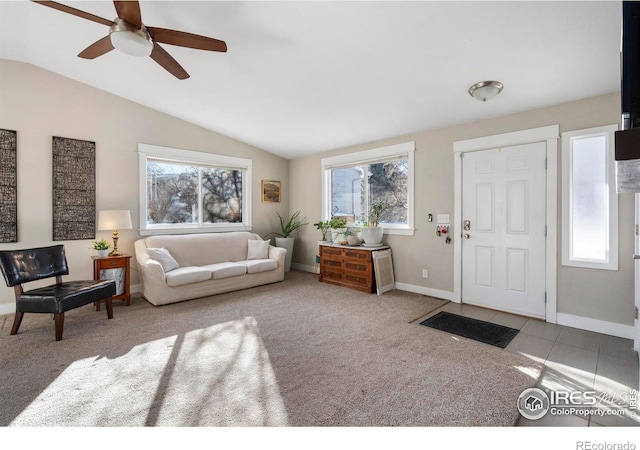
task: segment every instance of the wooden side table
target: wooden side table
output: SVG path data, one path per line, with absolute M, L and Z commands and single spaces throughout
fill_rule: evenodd
M 121 293 L 113 296 L 111 300 L 124 300 L 126 306 L 130 306 L 130 263 L 131 255 L 123 254 L 116 256 L 110 256 L 104 257 L 92 256 L 93 262 L 93 274 L 94 280 L 101 280 L 101 271 L 108 269 L 123 269 L 124 273 L 124 291 Z M 96 310 L 100 312 L 100 305 L 103 301 L 95 302 Z

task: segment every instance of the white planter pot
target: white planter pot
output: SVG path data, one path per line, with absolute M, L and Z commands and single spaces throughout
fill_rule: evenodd
M 332 236 L 332 242 L 335 243 L 339 243 L 343 241 L 346 242 L 347 240 L 346 231 L 348 230 L 345 228 L 339 228 L 337 229 L 333 229 L 331 230 Z
M 98 256 L 99 257 L 107 257 L 109 252 L 108 248 L 103 250 L 97 250 Z
M 382 245 L 382 240 L 384 232 L 384 228 L 380 227 L 365 227 L 361 229 L 361 235 L 364 241 L 364 243 L 370 246 L 373 245 L 378 244 Z
M 289 272 L 290 270 L 292 258 L 294 243 L 294 238 L 288 237 L 287 238 L 281 237 L 276 237 L 276 247 L 285 248 L 287 251 L 285 259 L 285 272 Z

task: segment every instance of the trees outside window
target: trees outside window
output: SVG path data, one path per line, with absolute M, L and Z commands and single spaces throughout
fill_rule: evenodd
M 144 177 L 144 197 L 140 196 L 144 209 L 141 213 L 141 232 L 145 230 L 187 230 L 202 229 L 210 231 L 228 231 L 232 229 L 250 229 L 250 201 L 247 197 L 250 192 L 250 175 L 251 165 L 249 160 L 208 154 L 197 154 L 199 161 L 194 161 L 194 152 L 151 146 L 144 146 L 145 150 L 153 149 L 157 154 L 141 153 L 141 177 Z M 244 162 L 244 167 L 237 167 L 239 162 Z M 184 156 L 184 160 L 180 160 L 180 156 Z

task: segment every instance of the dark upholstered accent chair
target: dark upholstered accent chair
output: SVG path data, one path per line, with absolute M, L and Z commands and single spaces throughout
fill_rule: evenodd
M 113 318 L 112 298 L 116 289 L 114 281 L 97 280 L 75 281 L 62 282 L 62 275 L 68 275 L 68 268 L 63 245 L 21 250 L 0 251 L 0 265 L 7 286 L 14 287 L 16 302 L 16 312 L 10 335 L 16 335 L 25 313 L 49 313 L 54 315 L 55 323 L 55 338 L 57 342 L 62 339 L 64 322 L 64 313 L 69 310 L 101 300 L 105 300 L 108 318 Z M 56 284 L 27 291 L 23 290 L 22 283 L 56 277 Z

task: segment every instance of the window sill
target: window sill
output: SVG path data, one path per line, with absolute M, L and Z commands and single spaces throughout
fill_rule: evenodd
M 216 233 L 217 232 L 244 231 L 252 231 L 252 225 L 240 225 L 204 226 L 182 227 L 178 227 L 148 228 L 139 230 L 140 235 L 145 236 L 157 235 L 180 234 Z
M 384 231 L 384 235 L 403 235 L 412 236 L 416 233 L 414 228 L 388 228 L 383 226 Z M 363 227 L 353 226 L 348 226 L 348 228 L 353 229 L 360 229 Z

